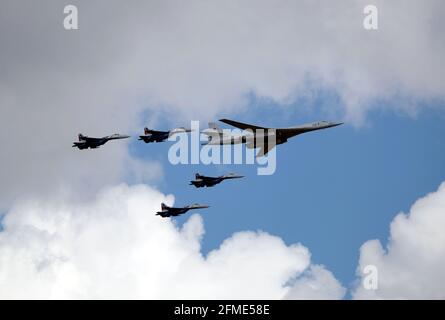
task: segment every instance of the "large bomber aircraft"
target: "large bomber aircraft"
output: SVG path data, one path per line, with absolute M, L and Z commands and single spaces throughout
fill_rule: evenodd
M 176 216 L 184 214 L 190 210 L 196 209 L 200 209 L 209 208 L 209 206 L 205 205 L 203 205 L 195 204 L 183 207 L 170 207 L 166 205 L 163 203 L 161 203 L 161 211 L 157 212 L 156 215 L 159 215 L 164 218 L 169 217 Z
M 107 136 L 100 138 L 96 138 L 85 136 L 81 134 L 78 135 L 78 140 L 77 142 L 73 142 L 73 146 L 71 147 L 76 147 L 80 149 L 81 150 L 90 148 L 92 149 L 97 148 L 102 145 L 111 140 L 124 139 L 131 137 L 127 135 L 113 134 L 114 135 Z
M 208 136 L 208 145 L 220 145 L 245 143 L 247 148 L 260 148 L 260 149 L 256 156 L 259 157 L 265 155 L 277 145 L 284 143 L 290 138 L 303 133 L 329 128 L 341 125 L 341 122 L 321 121 L 306 124 L 292 127 L 282 128 L 271 128 L 248 124 L 226 119 L 221 119 L 220 121 L 240 129 L 245 130 L 240 134 L 229 134 L 225 133 L 213 123 L 209 123 L 209 129 L 202 132 Z
M 139 136 L 139 140 L 141 140 L 145 142 L 145 143 L 158 142 L 162 142 L 166 140 L 172 135 L 179 133 L 185 132 L 186 133 L 191 132 L 191 129 L 187 129 L 182 127 L 181 128 L 177 128 L 167 131 L 159 131 L 153 130 L 146 128 L 144 128 L 144 135 Z
M 243 176 L 233 174 L 233 173 L 227 174 L 229 175 L 224 175 L 216 177 L 212 177 L 200 175 L 201 174 L 197 173 L 195 175 L 195 180 L 191 181 L 190 180 L 190 185 L 194 185 L 196 188 L 207 187 L 212 187 L 215 185 L 220 183 L 225 180 L 230 179 L 243 178 Z

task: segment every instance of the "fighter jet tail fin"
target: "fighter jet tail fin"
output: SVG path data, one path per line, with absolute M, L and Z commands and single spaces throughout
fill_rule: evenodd
M 163 203 L 161 203 L 161 210 L 163 211 L 169 209 L 170 207 Z
M 84 138 L 83 134 L 79 133 L 78 135 L 78 139 L 79 141 L 83 141 L 84 139 Z
M 144 134 L 147 135 L 151 133 L 151 129 L 150 131 L 146 126 L 144 129 Z
M 196 173 L 195 176 L 196 180 L 200 179 L 201 177 L 202 176 L 198 173 Z

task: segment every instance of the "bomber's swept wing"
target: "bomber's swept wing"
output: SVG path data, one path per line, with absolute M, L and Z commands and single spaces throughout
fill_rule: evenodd
M 265 155 L 277 145 L 270 143 L 264 143 L 267 141 L 263 141 L 263 143 L 259 144 L 255 144 L 254 141 L 250 141 L 246 143 L 246 147 L 249 149 L 253 149 L 258 148 L 259 150 L 256 155 L 256 157 L 261 157 Z
M 259 150 L 256 155 L 256 157 L 261 157 L 265 155 L 271 150 L 275 147 L 275 145 L 265 144 L 263 145 L 256 146 L 260 149 Z
M 265 130 L 269 128 L 244 123 L 239 122 L 227 119 L 220 119 L 219 121 L 244 130 L 249 129 L 254 130 L 261 129 Z

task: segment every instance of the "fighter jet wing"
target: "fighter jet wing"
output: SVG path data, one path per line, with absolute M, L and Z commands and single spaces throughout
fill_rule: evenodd
M 80 142 L 73 142 L 73 146 L 71 147 L 82 147 L 86 145 L 86 142 L 84 141 Z
M 144 128 L 144 135 L 139 135 L 139 140 L 142 140 L 147 143 L 150 142 L 161 142 L 167 140 L 170 134 L 170 131 L 161 131 L 149 129 L 147 128 L 148 127 Z
M 239 122 L 227 119 L 220 119 L 219 121 L 244 130 L 249 129 L 253 130 L 260 129 L 269 129 L 264 127 L 248 124 Z
M 171 132 L 169 131 L 161 131 L 149 129 L 149 130 L 146 131 L 146 134 L 168 134 Z
M 157 212 L 157 215 L 159 215 L 164 218 L 173 217 L 179 216 L 180 215 L 185 213 L 174 213 L 166 212 L 160 211 L 162 212 Z
M 209 208 L 209 206 L 207 205 L 196 204 L 192 204 L 192 205 L 187 206 L 187 208 L 192 209 L 202 209 Z
M 200 176 L 199 179 L 205 181 L 212 181 L 218 178 L 216 178 L 216 177 Z
M 82 139 L 84 140 L 82 141 L 89 142 L 97 142 L 103 139 L 104 138 L 96 138 L 84 136 Z
M 234 173 L 229 173 L 229 174 L 222 176 L 224 179 L 231 179 L 240 178 L 244 178 L 244 176 L 238 175 Z

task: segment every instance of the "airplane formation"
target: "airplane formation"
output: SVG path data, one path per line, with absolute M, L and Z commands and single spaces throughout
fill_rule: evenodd
M 258 148 L 259 150 L 256 156 L 260 157 L 265 155 L 277 145 L 285 143 L 291 138 L 297 135 L 313 131 L 335 127 L 344 124 L 340 122 L 320 121 L 292 127 L 282 128 L 271 128 L 258 126 L 227 119 L 221 119 L 220 121 L 236 128 L 245 130 L 239 134 L 224 133 L 215 123 L 209 123 L 209 128 L 202 132 L 208 137 L 207 145 L 222 145 L 245 144 L 247 148 Z M 72 147 L 76 147 L 80 150 L 98 148 L 111 140 L 126 139 L 131 137 L 127 135 L 115 134 L 99 138 L 90 137 L 79 134 L 78 141 L 74 142 Z M 166 131 L 158 131 L 144 128 L 144 135 L 139 136 L 139 140 L 146 142 L 144 143 L 164 142 L 171 136 L 178 133 L 188 133 L 193 130 L 182 127 Z M 233 173 L 216 177 L 205 176 L 196 172 L 195 179 L 189 183 L 197 188 L 212 187 L 226 180 L 243 178 L 244 176 L 237 175 Z M 169 217 L 173 217 L 184 214 L 190 210 L 210 208 L 208 205 L 193 204 L 183 207 L 170 207 L 161 202 L 161 210 L 155 214 L 164 218 Z

